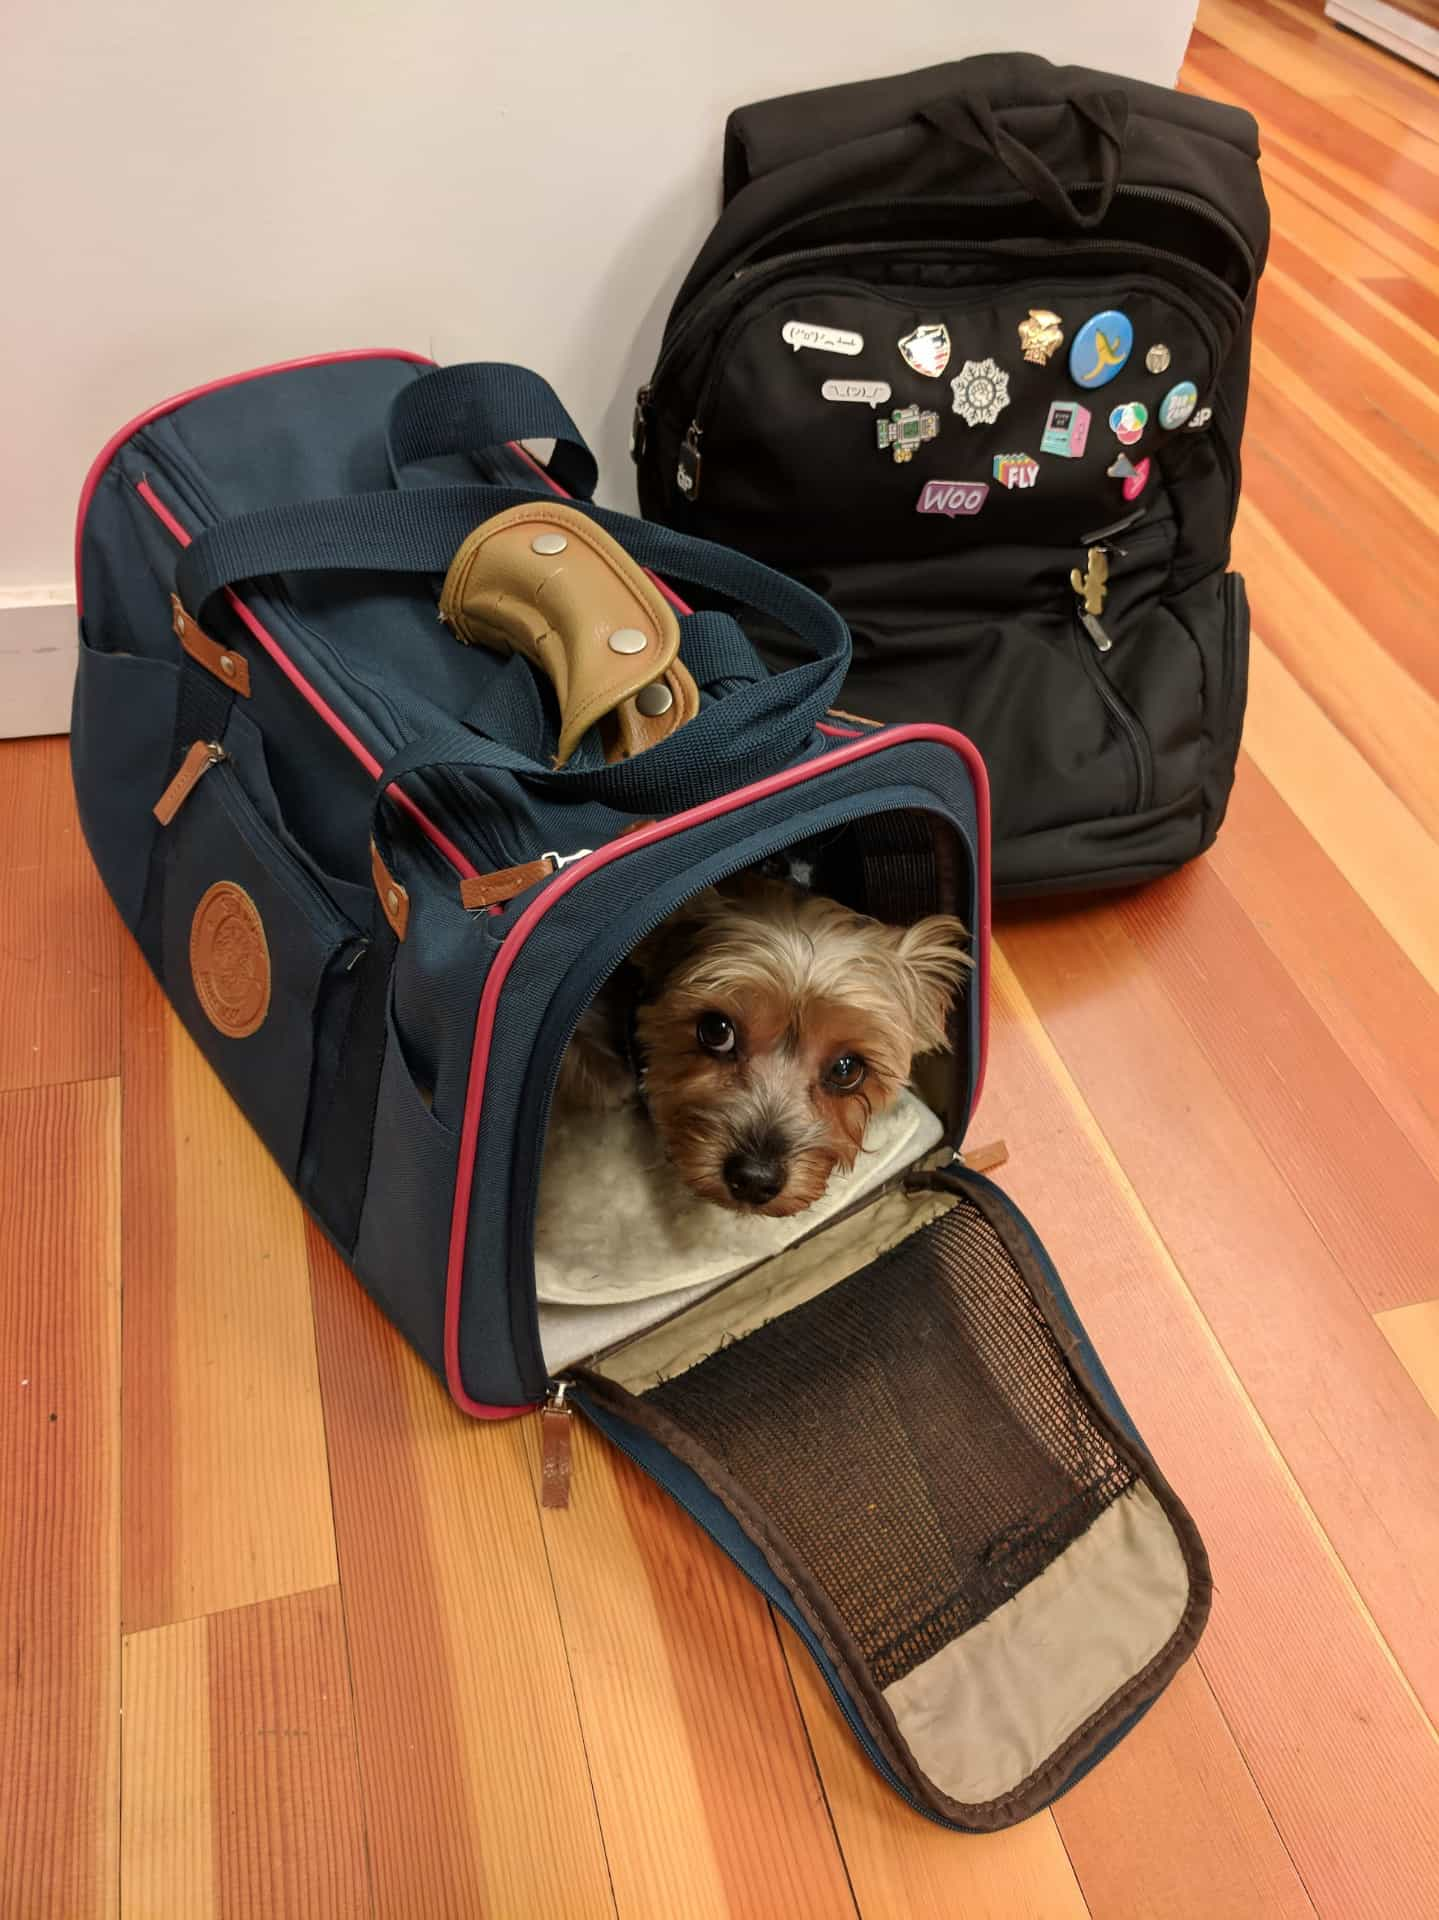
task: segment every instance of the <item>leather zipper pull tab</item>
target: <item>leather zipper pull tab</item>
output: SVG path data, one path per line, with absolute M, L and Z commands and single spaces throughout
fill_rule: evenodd
M 153 807 L 153 815 L 162 826 L 168 826 L 202 776 L 213 765 L 227 757 L 223 748 L 218 742 L 195 741 L 188 750 L 178 770 Z
M 548 1509 L 564 1509 L 570 1505 L 572 1462 L 572 1412 L 565 1402 L 567 1382 L 556 1382 L 541 1412 L 541 1507 Z

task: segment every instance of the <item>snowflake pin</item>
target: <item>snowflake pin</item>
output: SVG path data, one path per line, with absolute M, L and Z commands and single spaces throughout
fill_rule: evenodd
M 1009 402 L 1008 375 L 991 357 L 980 361 L 966 361 L 958 374 L 952 381 L 953 411 L 962 417 L 968 425 L 993 424 Z

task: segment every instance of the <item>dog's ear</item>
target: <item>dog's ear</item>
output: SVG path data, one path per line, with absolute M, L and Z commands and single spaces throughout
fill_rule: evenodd
M 957 919 L 947 916 L 931 916 L 892 933 L 899 985 L 915 1036 L 914 1055 L 944 1050 L 949 1045 L 949 1021 L 955 995 L 971 963 L 968 953 L 966 930 Z

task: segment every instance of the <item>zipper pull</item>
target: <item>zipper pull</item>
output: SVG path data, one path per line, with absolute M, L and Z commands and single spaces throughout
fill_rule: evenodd
M 541 1413 L 542 1472 L 541 1507 L 548 1509 L 564 1509 L 570 1505 L 572 1458 L 572 1412 L 564 1402 L 569 1383 L 562 1380 L 553 1383 Z
M 647 419 L 651 396 L 651 388 L 647 384 L 638 390 L 633 411 L 629 445 L 630 456 L 637 465 L 643 457 L 647 441 Z
M 1083 572 L 1077 567 L 1071 570 L 1070 581 L 1072 588 L 1083 604 L 1084 612 L 1094 616 L 1102 614 L 1107 594 L 1109 566 L 1107 548 L 1101 545 L 1092 545 L 1087 550 L 1087 570 Z
M 569 853 L 562 853 L 546 850 L 541 857 L 550 862 L 552 874 L 562 871 L 570 865 L 588 856 L 594 849 L 582 848 Z
M 697 422 L 692 421 L 679 451 L 675 485 L 691 504 L 698 498 L 702 464 L 702 457 L 699 446 L 702 430 Z
M 1100 653 L 1108 653 L 1112 648 L 1112 640 L 1098 618 L 1093 614 L 1081 608 L 1078 613 L 1081 624 Z
M 162 826 L 168 826 L 202 776 L 211 766 L 228 757 L 220 743 L 197 740 L 188 750 L 180 767 L 151 810 Z

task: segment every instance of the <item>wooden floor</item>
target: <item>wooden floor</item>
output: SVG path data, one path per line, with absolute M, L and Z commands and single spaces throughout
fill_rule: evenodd
M 61 742 L 1 748 L 0 1099 L 0 1912 L 6 1920 L 330 1916 L 929 1917 L 1416 1920 L 1439 1915 L 1439 294 L 1439 87 L 1332 27 L 1299 0 L 1204 0 L 1184 82 L 1258 112 L 1277 234 L 1261 303 L 1238 555 L 1257 614 L 1248 745 L 1229 822 L 1208 860 L 1134 898 L 1010 918 L 1000 927 L 993 1064 L 976 1135 L 1010 1141 L 1006 1182 L 1046 1239 L 1127 1402 L 1206 1535 L 1217 1579 L 1213 1621 L 1198 1657 L 1134 1736 L 1055 1810 L 997 1838 L 956 1838 L 917 1819 L 868 1772 L 795 1644 L 721 1557 L 627 1464 L 580 1433 L 573 1508 L 540 1512 L 535 1424 L 463 1421 L 327 1250 L 174 1021 L 103 897 L 77 833 Z

